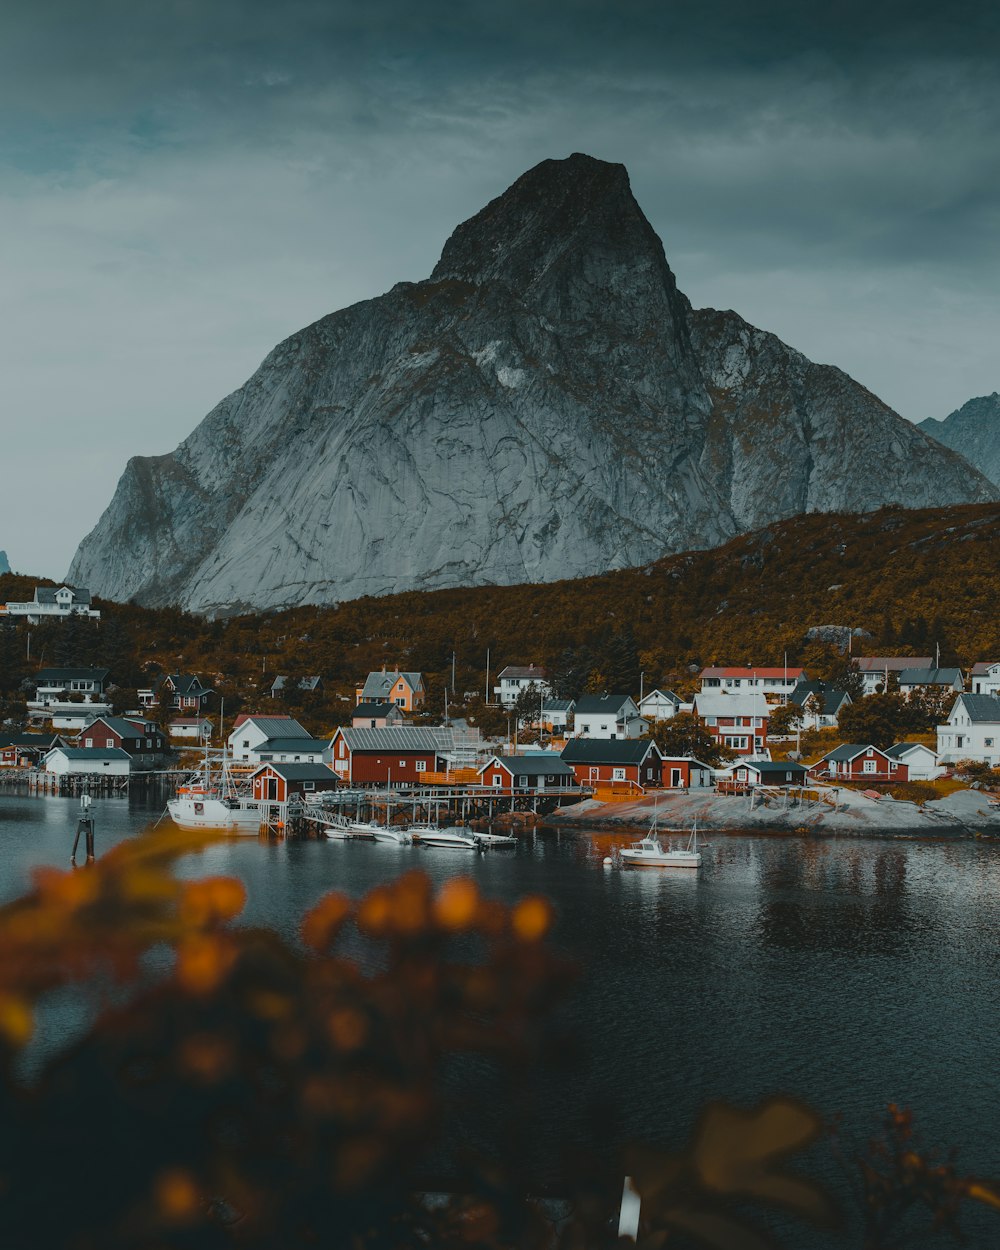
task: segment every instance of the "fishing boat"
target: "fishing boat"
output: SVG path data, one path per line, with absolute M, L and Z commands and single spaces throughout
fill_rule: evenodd
M 186 830 L 221 830 L 241 835 L 257 835 L 260 829 L 261 815 L 257 802 L 239 787 L 230 771 L 227 753 L 224 749 L 219 753 L 206 748 L 202 766 L 179 787 L 176 795 L 167 801 L 167 809 L 171 819 L 179 827 Z
M 621 850 L 620 856 L 624 866 L 647 867 L 673 867 L 695 869 L 700 867 L 702 860 L 697 841 L 697 823 L 693 825 L 685 847 L 663 846 L 659 840 L 655 818 L 645 837 L 641 841 Z
M 419 840 L 420 845 L 432 848 L 477 851 L 481 850 L 481 846 L 474 835 L 464 828 L 455 826 L 445 829 L 429 829 L 425 832 L 421 832 Z

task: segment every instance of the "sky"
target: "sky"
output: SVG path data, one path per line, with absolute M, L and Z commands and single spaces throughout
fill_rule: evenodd
M 222 397 L 243 383 L 277 341 L 328 312 L 429 274 L 450 231 L 538 161 L 579 151 L 627 165 L 634 193 L 661 238 L 680 287 L 697 307 L 730 308 L 821 362 L 839 365 L 910 420 L 945 416 L 970 398 L 1000 389 L 1000 143 L 1000 6 L 986 3 L 793 3 L 558 0 L 497 2 L 260 0 L 7 0 L 0 13 L 0 543 L 15 570 L 62 578 L 78 542 L 97 522 L 129 457 L 170 451 Z

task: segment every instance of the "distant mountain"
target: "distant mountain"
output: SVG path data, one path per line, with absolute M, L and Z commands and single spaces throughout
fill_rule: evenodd
M 220 403 L 172 454 L 130 460 L 108 509 L 77 551 L 67 579 L 105 597 L 217 612 L 330 602 L 409 589 L 549 581 L 642 564 L 667 553 L 711 546 L 780 518 L 811 511 L 865 511 L 891 502 L 914 507 L 996 499 L 997 488 L 838 369 L 817 364 L 730 312 L 694 311 L 676 286 L 659 240 L 633 198 L 625 168 L 578 154 L 541 163 L 454 232 L 430 278 L 334 313 L 279 344 L 245 385 Z
M 11 573 L 11 570 L 5 550 L 0 550 L 0 575 Z
M 941 421 L 931 418 L 920 423 L 918 428 L 945 446 L 958 452 L 994 484 L 1000 485 L 1000 393 L 994 392 L 990 395 L 972 399 Z

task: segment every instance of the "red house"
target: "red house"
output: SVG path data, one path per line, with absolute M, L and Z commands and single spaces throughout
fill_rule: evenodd
M 493 756 L 479 770 L 480 784 L 500 794 L 511 794 L 525 790 L 541 793 L 547 790 L 563 790 L 577 785 L 575 771 L 555 752 L 537 752 L 519 756 Z
M 139 718 L 104 716 L 95 720 L 79 732 L 76 746 L 87 749 L 121 749 L 136 760 L 148 760 L 169 750 L 168 742 L 159 726 L 154 722 Z
M 254 799 L 259 802 L 286 802 L 292 797 L 310 793 L 337 789 L 339 782 L 336 775 L 323 764 L 293 763 L 268 763 L 260 766 L 250 777 Z
M 332 766 L 341 780 L 352 785 L 408 785 L 421 784 L 424 774 L 445 771 L 446 761 L 440 749 L 438 732 L 430 729 L 391 726 L 380 728 L 341 727 L 331 740 Z
M 888 755 L 880 749 L 870 744 L 843 744 L 827 754 L 808 770 L 815 779 L 838 780 L 873 783 L 878 782 L 896 782 L 908 780 L 908 766 Z
M 710 787 L 712 783 L 712 767 L 690 756 L 683 757 L 662 757 L 660 762 L 661 768 L 661 783 L 663 787 L 673 789 L 677 788 Z
M 17 734 L 0 736 L 0 767 L 39 767 L 47 752 L 54 747 L 67 745 L 59 735 L 31 734 Z
M 660 785 L 661 775 L 661 754 L 651 739 L 602 739 L 576 738 L 569 741 L 561 754 L 562 761 L 572 767 L 578 783 L 585 786 L 607 785 L 630 782 L 643 787 Z

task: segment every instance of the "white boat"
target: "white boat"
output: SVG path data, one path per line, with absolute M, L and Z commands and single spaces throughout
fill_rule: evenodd
M 653 823 L 645 837 L 639 842 L 620 851 L 621 860 L 625 866 L 647 867 L 673 867 L 695 869 L 700 867 L 702 859 L 697 843 L 697 824 L 693 825 L 686 847 L 663 847 L 658 837 L 655 817 Z
M 392 826 L 376 826 L 374 834 L 375 841 L 393 843 L 399 845 L 409 845 L 413 840 L 408 829 Z
M 185 830 L 199 830 L 218 829 L 245 835 L 257 835 L 260 829 L 261 817 L 258 805 L 253 800 L 232 795 L 224 795 L 202 784 L 194 783 L 180 787 L 176 796 L 168 800 L 167 806 L 170 817 L 177 826 Z
M 427 823 L 413 823 L 408 828 L 408 833 L 412 842 L 422 842 L 426 836 L 434 835 L 442 831 L 438 825 Z
M 324 826 L 325 837 L 330 840 L 352 840 L 356 835 L 350 830 L 350 822 L 342 815 L 334 815 Z
M 480 844 L 470 832 L 460 827 L 430 830 L 421 833 L 419 841 L 421 845 L 433 848 L 477 851 L 481 849 Z
M 347 828 L 353 837 L 365 839 L 376 839 L 380 833 L 384 831 L 384 827 L 370 821 L 347 818 Z
M 474 837 L 484 849 L 499 849 L 516 847 L 517 843 L 516 836 L 497 834 L 486 832 L 476 832 Z

